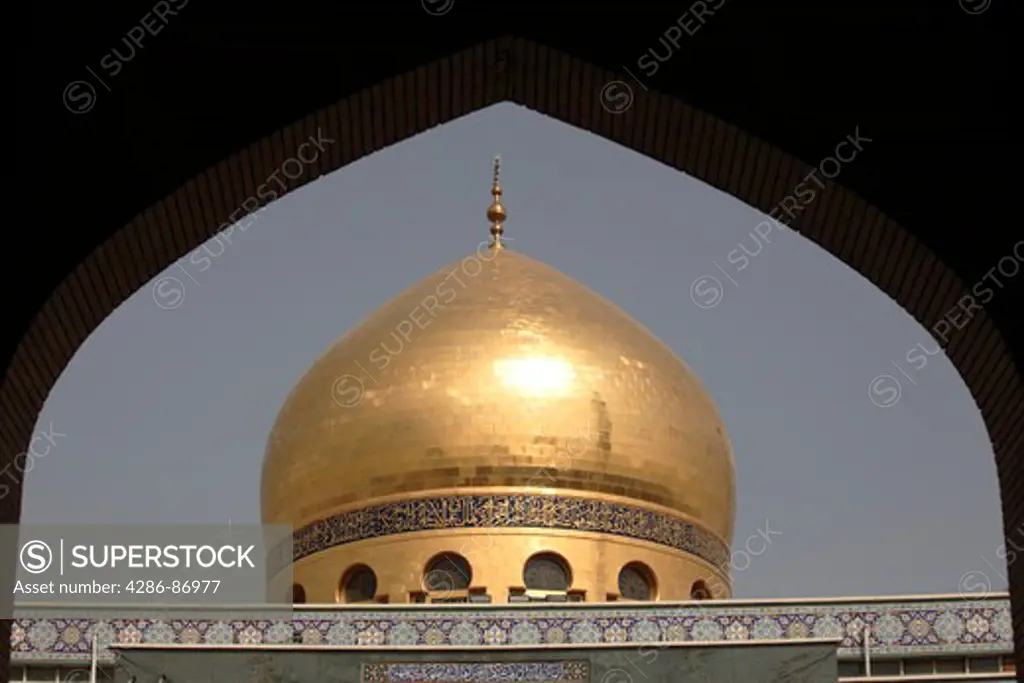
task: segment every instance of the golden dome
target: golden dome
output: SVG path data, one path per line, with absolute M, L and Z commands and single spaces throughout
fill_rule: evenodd
M 734 469 L 729 443 L 713 402 L 691 371 L 645 328 L 588 288 L 548 266 L 492 244 L 410 287 L 335 344 L 300 380 L 281 409 L 269 441 L 262 477 L 262 515 L 265 524 L 291 524 L 297 531 L 297 560 L 329 547 L 390 534 L 437 533 L 477 526 L 573 529 L 617 535 L 695 555 L 726 574 L 734 517 Z M 474 523 L 469 506 L 503 509 L 505 517 Z M 553 501 L 576 501 L 558 522 L 558 511 L 536 512 Z M 605 520 L 603 528 L 581 519 L 587 514 Z M 535 521 L 510 520 L 516 513 Z
M 385 496 L 452 488 L 487 486 L 536 487 L 618 495 L 667 506 L 704 525 L 724 541 L 731 537 L 733 518 L 733 462 L 722 423 L 710 398 L 691 371 L 647 330 L 601 296 L 546 265 L 507 249 L 467 257 L 406 290 L 333 346 L 299 381 L 281 410 L 271 436 L 263 476 L 263 516 L 266 522 L 301 525 L 328 516 L 339 508 Z M 546 470 L 555 481 L 536 476 Z

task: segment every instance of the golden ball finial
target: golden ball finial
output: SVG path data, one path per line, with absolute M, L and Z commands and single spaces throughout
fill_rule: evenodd
M 503 206 L 499 203 L 495 203 L 490 206 L 487 213 L 488 220 L 492 222 L 500 222 L 506 220 L 506 214 Z
M 507 219 L 507 213 L 501 201 L 502 190 L 499 183 L 500 169 L 500 156 L 496 156 L 494 159 L 493 169 L 492 202 L 487 211 L 487 218 L 491 223 L 490 232 L 492 239 L 490 246 L 493 250 L 497 251 L 503 249 L 502 237 L 504 230 L 502 223 Z

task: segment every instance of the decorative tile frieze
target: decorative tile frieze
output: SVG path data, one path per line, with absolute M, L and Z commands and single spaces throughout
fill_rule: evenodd
M 363 666 L 362 681 L 366 683 L 496 683 L 502 682 L 565 683 L 589 680 L 589 664 L 585 661 L 566 661 L 562 662 L 508 663 L 415 663 L 369 664 Z
M 111 658 L 106 646 L 111 643 L 224 644 L 270 644 L 421 647 L 534 645 L 541 644 L 640 643 L 731 640 L 738 641 L 840 639 L 839 655 L 861 654 L 863 627 L 869 626 L 872 652 L 878 655 L 1009 653 L 1014 649 L 1009 601 L 1004 599 L 969 601 L 951 599 L 926 602 L 877 602 L 862 604 L 783 604 L 709 605 L 565 606 L 517 608 L 483 606 L 460 609 L 411 608 L 314 610 L 294 613 L 291 619 L 126 619 L 54 618 L 45 609 L 21 610 L 12 625 L 11 644 L 14 660 L 56 660 L 89 661 L 91 637 L 98 637 L 103 659 Z
M 561 496 L 521 495 L 454 495 L 414 500 L 398 501 L 351 511 L 312 523 L 294 532 L 293 555 L 295 561 L 330 548 L 358 541 L 396 534 L 430 530 L 468 528 L 539 528 L 602 533 L 660 544 L 701 558 L 717 567 L 729 567 L 729 547 L 708 531 L 673 516 L 636 507 L 595 500 Z

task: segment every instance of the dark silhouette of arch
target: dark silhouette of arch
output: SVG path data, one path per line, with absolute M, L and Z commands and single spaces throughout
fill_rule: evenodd
M 229 125 L 185 150 L 170 131 L 182 117 L 143 88 L 120 88 L 121 98 L 137 97 L 145 106 L 140 111 L 116 110 L 115 92 L 97 106 L 115 107 L 100 137 L 71 114 L 81 148 L 68 155 L 68 138 L 55 135 L 49 154 L 34 153 L 36 174 L 49 185 L 56 162 L 81 169 L 84 156 L 112 157 L 113 133 L 135 118 L 140 124 L 116 161 L 125 169 L 120 177 L 82 172 L 72 185 L 86 187 L 69 204 L 66 215 L 119 223 L 138 210 L 107 242 L 71 236 L 77 254 L 58 267 L 68 274 L 42 302 L 15 349 L 0 386 L 0 464 L 15 474 L 0 483 L 0 522 L 16 523 L 20 518 L 21 480 L 17 475 L 18 456 L 29 448 L 42 402 L 74 352 L 113 308 L 162 270 L 212 236 L 227 221 L 238 219 L 270 198 L 265 186 L 277 176 L 276 196 L 393 143 L 496 102 L 509 100 L 609 139 L 698 178 L 763 211 L 773 210 L 828 152 L 829 141 L 846 134 L 857 119 L 834 116 L 822 93 L 841 90 L 864 111 L 893 111 L 875 116 L 888 138 L 891 156 L 823 183 L 816 198 L 790 225 L 872 281 L 930 330 L 1011 250 L 992 235 L 1011 193 L 983 160 L 998 159 L 1008 118 L 991 100 L 1007 73 L 998 57 L 1007 43 L 998 2 L 985 17 L 966 17 L 952 2 L 945 13 L 916 8 L 913 36 L 902 28 L 908 9 L 863 14 L 856 5 L 838 2 L 816 17 L 823 24 L 798 34 L 818 44 L 866 45 L 856 56 L 863 71 L 855 98 L 847 81 L 781 78 L 778 63 L 769 64 L 762 37 L 773 34 L 777 48 L 788 44 L 768 26 L 775 14 L 780 26 L 794 19 L 778 6 L 763 10 L 731 4 L 719 20 L 735 32 L 708 26 L 682 49 L 698 55 L 704 35 L 718 30 L 728 50 L 757 49 L 757 59 L 742 57 L 749 80 L 716 82 L 715 53 L 686 72 L 689 91 L 666 76 L 672 64 L 662 65 L 663 88 L 633 85 L 631 106 L 614 116 L 601 105 L 615 105 L 626 90 L 605 91 L 605 83 L 624 80 L 619 57 L 568 40 L 560 51 L 553 35 L 533 40 L 505 37 L 472 45 L 465 35 L 486 35 L 478 25 L 470 34 L 434 16 L 431 31 L 416 27 L 416 36 L 434 40 L 410 58 L 359 60 L 360 80 L 344 83 L 332 98 L 321 92 L 296 112 L 274 104 L 257 123 L 234 111 Z M 1006 530 L 1024 526 L 1024 345 L 1017 305 L 1007 286 L 963 329 L 952 332 L 946 349 L 981 410 L 996 455 Z M 225 38 L 207 14 L 207 26 L 164 32 L 124 70 L 150 68 L 167 78 L 180 64 L 181 52 L 227 43 L 240 50 L 237 32 Z M 282 166 L 317 131 L 334 141 L 300 176 L 280 178 Z M 1024 666 L 1024 563 L 1010 565 L 1018 671 Z M 905 78 L 887 43 L 871 39 L 876 23 L 893 32 L 899 51 L 924 51 L 926 63 L 914 62 L 915 78 Z M 759 89 L 777 98 L 775 115 L 760 109 L 749 115 L 724 93 Z M 947 121 L 965 115 L 956 98 L 983 117 L 985 132 L 972 137 Z M 389 6 L 360 29 L 395 35 L 394 8 Z M 218 77 L 225 88 L 232 82 L 211 58 L 201 71 L 216 73 L 194 97 L 207 101 Z M 155 157 L 174 169 L 157 177 L 134 170 Z M 961 136 L 943 147 L 946 157 L 936 157 L 927 147 L 951 129 Z M 250 93 L 275 79 L 248 64 Z M 509 31 L 528 36 L 546 24 L 531 17 L 529 24 L 508 23 Z M 886 162 L 914 157 L 930 160 L 886 174 Z M 257 40 L 281 64 L 284 41 Z M 935 85 L 935 101 L 920 88 L 899 100 L 921 78 Z M 911 187 L 912 176 L 941 165 L 926 181 Z M 879 85 L 887 71 L 896 72 L 890 91 Z M 495 5 L 488 7 L 487 32 L 494 26 Z M 798 111 L 785 108 L 799 96 L 806 107 Z M 838 52 L 821 67 L 836 72 Z M 102 203 L 84 201 L 100 194 L 117 196 Z M 952 237 L 938 235 L 932 224 L 948 227 Z M 0 639 L 9 637 L 9 622 L 0 622 Z M 382 52 L 395 53 L 394 42 L 382 41 Z M 953 156 L 973 144 L 974 156 Z M 7 655 L 0 657 L 0 678 L 6 673 Z M 836 36 L 849 23 L 850 41 Z M 204 74 L 189 73 L 192 88 Z M 827 128 L 801 135 L 816 123 Z M 847 59 L 843 74 L 857 73 Z M 152 91 L 168 88 L 165 77 Z M 780 81 L 793 86 L 779 93 Z

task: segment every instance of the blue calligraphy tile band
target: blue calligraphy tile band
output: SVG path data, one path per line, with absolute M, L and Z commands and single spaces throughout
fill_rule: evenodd
M 343 544 L 397 534 L 431 530 L 469 528 L 538 528 L 602 533 L 655 543 L 696 556 L 722 569 L 729 566 L 729 547 L 710 532 L 677 517 L 632 506 L 572 497 L 515 494 L 511 495 L 456 495 L 387 503 L 350 511 L 308 525 L 295 532 L 293 554 L 295 561 Z

